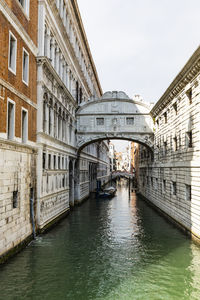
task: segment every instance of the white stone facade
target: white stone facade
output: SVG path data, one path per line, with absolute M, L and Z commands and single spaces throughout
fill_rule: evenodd
M 83 102 L 87 102 L 89 98 L 100 97 L 102 93 L 95 67 L 92 59 L 76 1 L 66 1 L 64 0 L 52 1 L 39 1 L 38 45 L 39 51 L 38 60 L 38 124 L 37 143 L 39 148 L 38 152 L 37 171 L 38 184 L 37 187 L 37 221 L 38 225 L 41 229 L 57 217 L 68 211 L 70 206 L 80 202 L 89 195 L 89 191 L 96 189 L 97 169 L 101 161 L 97 154 L 98 145 L 94 144 L 90 149 L 84 149 L 77 158 L 76 125 L 76 117 L 75 113 L 79 105 Z M 102 164 L 108 164 L 107 160 L 102 159 Z M 107 173 L 102 176 L 106 177 Z
M 194 54 L 163 95 L 153 108 L 151 113 L 155 120 L 154 162 L 147 155 L 146 150 L 140 146 L 139 190 L 141 194 L 147 198 L 178 223 L 192 233 L 194 237 L 200 238 L 200 186 L 199 182 L 200 170 L 200 94 L 200 47 Z
M 153 121 L 150 115 L 150 107 L 146 103 L 130 99 L 124 92 L 107 92 L 99 99 L 95 99 L 86 103 L 82 103 L 76 114 L 77 118 L 77 142 L 79 149 L 94 141 L 106 139 L 121 139 L 137 141 L 145 145 L 150 148 L 153 147 Z

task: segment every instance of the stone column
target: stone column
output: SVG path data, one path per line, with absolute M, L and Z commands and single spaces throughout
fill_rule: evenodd
M 70 71 L 69 66 L 66 66 L 66 86 L 69 91 L 70 85 L 69 87 L 70 77 Z
M 55 41 L 53 37 L 52 37 L 50 41 L 50 53 L 51 63 L 54 68 L 55 65 Z
M 66 28 L 66 7 L 64 3 L 63 14 L 63 23 Z
M 46 55 L 50 60 L 50 42 L 51 38 L 50 34 L 50 30 L 51 29 L 47 28 L 46 35 Z
M 44 38 L 44 51 L 43 52 L 45 57 L 47 54 L 47 28 L 45 25 Z
M 45 101 L 43 104 L 43 132 L 46 133 L 47 131 L 47 104 Z
M 46 12 L 45 3 L 41 2 L 39 2 L 38 5 L 38 55 L 40 56 L 44 56 L 44 50 L 45 30 L 45 26 Z
M 57 138 L 58 138 L 58 116 L 57 111 L 54 110 L 54 137 Z
M 60 0 L 56 0 L 56 5 L 58 10 L 59 8 L 59 4 Z
M 69 16 L 70 15 L 66 14 L 66 30 L 69 37 L 69 25 L 70 23 Z
M 63 0 L 61 0 L 60 4 L 61 2 L 60 9 L 60 11 L 59 9 L 60 13 L 60 17 L 63 18 Z
M 66 63 L 64 59 L 63 58 L 63 62 L 62 73 L 62 80 L 65 85 L 65 79 L 66 67 Z
M 46 104 L 46 112 L 45 110 L 46 118 L 46 128 L 45 133 L 49 134 L 49 106 L 50 105 Z
M 54 111 L 52 106 L 51 109 L 51 130 L 50 135 L 53 136 L 54 134 L 53 135 L 54 127 Z
M 59 66 L 60 52 L 58 45 L 56 48 L 56 71 L 59 75 Z
M 71 92 L 74 99 L 76 100 L 76 82 L 75 78 L 73 78 L 72 91 L 73 92 Z
M 69 91 L 71 94 L 72 90 L 72 73 L 70 70 L 69 77 Z
M 65 121 L 63 117 L 62 120 L 62 141 L 65 141 Z
M 67 89 L 67 69 L 68 67 L 66 62 L 65 61 L 64 72 L 64 76 L 63 81 Z
M 59 75 L 62 80 L 62 75 L 63 61 L 63 56 L 64 55 L 60 54 L 59 63 Z
M 69 129 L 68 123 L 68 119 L 69 119 L 67 115 L 65 125 L 65 140 L 68 145 L 69 143 L 68 138 L 69 134 L 68 129 L 69 131 L 68 127 Z

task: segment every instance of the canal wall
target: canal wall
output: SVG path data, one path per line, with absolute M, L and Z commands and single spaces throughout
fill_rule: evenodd
M 28 146 L 20 145 L 16 146 L 16 143 L 10 142 L 5 143 L 0 141 L 0 208 L 0 257 L 17 247 L 31 237 L 33 229 L 32 226 L 32 222 L 30 212 L 30 205 L 31 197 L 34 197 L 34 193 L 36 190 L 36 178 L 35 174 L 36 166 L 36 151 Z M 35 206 L 33 208 L 35 212 Z M 35 222 L 34 218 L 33 222 Z
M 151 110 L 151 114 L 155 121 L 155 129 L 154 146 L 152 153 L 142 146 L 139 149 L 138 159 L 139 165 L 137 174 L 139 186 L 139 192 L 153 204 L 183 227 L 195 237 L 200 240 L 200 187 L 199 183 L 200 171 L 200 126 L 199 124 L 200 116 L 200 49 L 199 47 L 160 99 Z

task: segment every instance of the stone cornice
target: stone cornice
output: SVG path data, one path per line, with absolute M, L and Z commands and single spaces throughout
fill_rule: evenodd
M 85 102 L 81 103 L 79 108 L 76 114 L 80 114 L 82 110 L 83 110 L 87 107 L 91 105 L 102 103 L 113 102 L 118 102 L 116 101 L 123 102 L 128 102 L 132 104 L 133 104 L 133 103 L 137 105 L 142 106 L 150 110 L 149 106 L 145 103 L 129 99 L 112 98 L 110 99 L 96 99 L 93 101 Z M 148 115 L 148 113 L 142 113 L 142 115 Z M 141 113 L 137 113 L 138 116 Z M 99 114 L 101 114 L 100 112 Z M 105 113 L 106 115 L 106 112 Z
M 169 103 L 184 89 L 186 85 L 192 81 L 198 74 L 200 71 L 200 47 L 198 47 L 198 48 L 194 53 L 180 72 L 176 77 L 162 96 L 154 106 L 152 109 L 150 113 L 153 117 L 156 117 L 167 105 Z

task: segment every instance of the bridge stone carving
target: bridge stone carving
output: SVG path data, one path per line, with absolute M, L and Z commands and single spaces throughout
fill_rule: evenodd
M 89 144 L 96 141 L 106 139 L 118 139 L 131 140 L 139 143 L 151 148 L 153 147 L 153 121 L 150 115 L 150 106 L 144 102 L 137 96 L 131 99 L 123 92 L 107 92 L 101 97 L 103 98 L 93 100 L 86 103 L 82 103 L 76 114 L 77 120 L 77 145 L 80 150 Z

